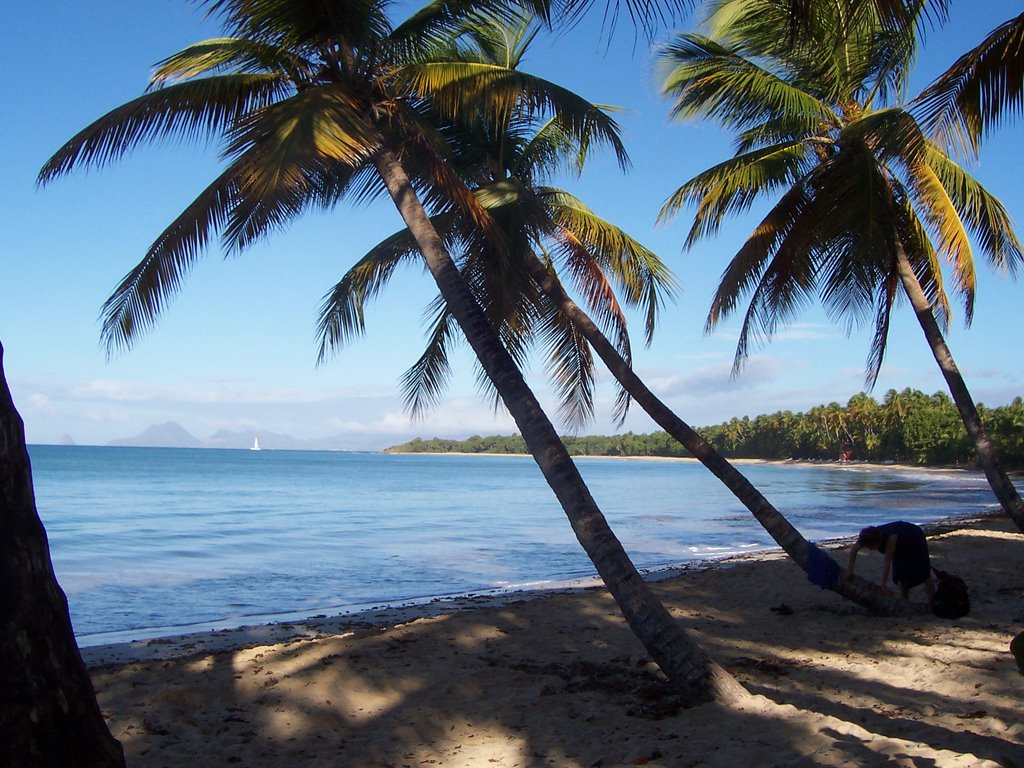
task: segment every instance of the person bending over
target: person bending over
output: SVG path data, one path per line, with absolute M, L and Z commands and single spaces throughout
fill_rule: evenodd
M 930 604 L 934 596 L 935 586 L 932 577 L 927 541 L 923 531 L 919 526 L 905 521 L 897 521 L 878 526 L 870 526 L 862 529 L 850 552 L 848 567 L 845 578 L 849 579 L 854 572 L 856 558 L 861 548 L 875 549 L 884 555 L 881 577 L 881 586 L 884 592 L 891 593 L 886 585 L 890 574 L 893 582 L 899 587 L 903 599 L 908 598 L 911 589 L 921 584 L 925 585 Z

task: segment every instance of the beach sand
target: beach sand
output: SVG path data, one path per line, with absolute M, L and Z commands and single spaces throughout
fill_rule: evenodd
M 286 625 L 85 650 L 102 709 L 131 766 L 374 767 L 445 766 L 610 768 L 614 766 L 901 766 L 1024 767 L 1024 683 L 1007 645 L 1024 627 L 1024 539 L 1005 518 L 992 517 L 931 535 L 932 564 L 965 577 L 971 589 L 972 613 L 956 622 L 932 617 L 880 618 L 808 583 L 800 570 L 778 553 L 735 559 L 716 567 L 688 570 L 652 584 L 658 595 L 708 652 L 735 675 L 754 696 L 741 704 L 680 708 L 603 588 L 534 595 L 532 599 L 462 600 L 453 612 L 437 615 L 437 604 L 375 616 Z M 858 559 L 858 574 L 877 579 L 882 557 L 868 553 Z

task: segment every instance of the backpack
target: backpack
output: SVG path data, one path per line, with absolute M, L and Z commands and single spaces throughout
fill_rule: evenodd
M 931 605 L 934 615 L 940 618 L 957 619 L 966 615 L 970 612 L 970 603 L 966 583 L 959 577 L 944 571 L 933 568 L 937 581 L 935 592 Z

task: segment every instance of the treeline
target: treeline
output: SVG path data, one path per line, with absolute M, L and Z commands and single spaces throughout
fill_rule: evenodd
M 834 460 L 907 463 L 921 465 L 974 465 L 975 453 L 952 399 L 942 391 L 930 396 L 916 390 L 889 390 L 880 402 L 863 392 L 852 397 L 844 407 L 836 402 L 815 407 L 802 414 L 785 411 L 754 417 L 734 418 L 724 423 L 697 430 L 727 458 Z M 572 455 L 684 457 L 690 454 L 664 432 L 628 434 L 601 436 L 567 436 L 562 439 Z M 1018 396 L 1011 404 L 990 409 L 979 404 L 979 410 L 1002 463 L 1009 467 L 1024 467 L 1024 400 Z M 476 434 L 466 440 L 418 439 L 387 449 L 391 452 L 433 453 L 487 453 L 504 454 L 527 453 L 524 441 L 517 435 L 482 437 Z

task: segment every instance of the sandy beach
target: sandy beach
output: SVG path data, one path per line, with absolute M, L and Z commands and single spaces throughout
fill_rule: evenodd
M 959 620 L 875 617 L 812 584 L 780 554 L 761 554 L 661 579 L 653 586 L 673 614 L 754 695 L 743 703 L 681 709 L 603 589 L 563 591 L 524 599 L 516 595 L 408 608 L 376 614 L 85 649 L 102 709 L 131 766 L 469 766 L 601 768 L 616 766 L 985 766 L 1024 767 L 1024 682 L 1007 647 L 1024 626 L 1024 539 L 1005 518 L 995 517 L 931 531 L 932 564 L 965 577 L 971 589 L 972 614 Z M 868 553 L 858 560 L 858 574 L 877 579 L 882 557 Z

